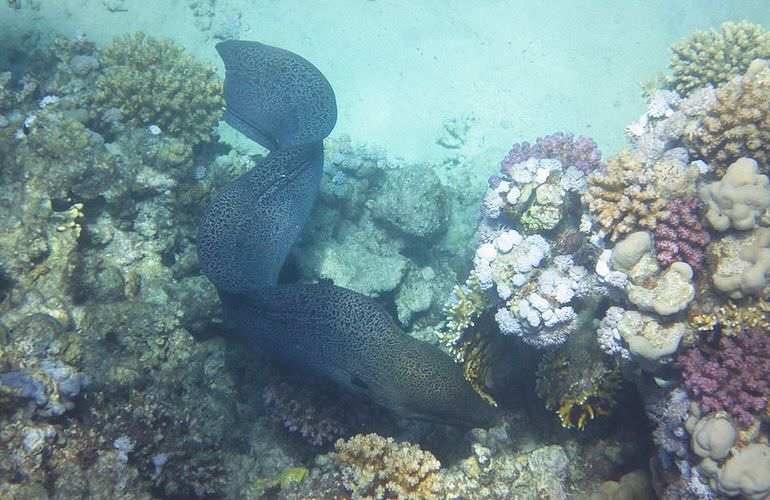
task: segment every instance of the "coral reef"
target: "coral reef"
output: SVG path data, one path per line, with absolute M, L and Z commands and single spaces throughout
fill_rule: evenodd
M 698 30 L 689 38 L 679 41 L 671 47 L 672 55 L 670 65 L 673 75 L 667 79 L 667 84 L 684 97 L 700 87 L 710 86 L 717 87 L 744 73 L 754 59 L 770 58 L 770 34 L 758 25 L 746 21 L 723 23 L 718 30 L 712 28 L 708 31 Z
M 262 390 L 262 400 L 271 419 L 282 424 L 290 432 L 297 433 L 309 444 L 319 447 L 335 442 L 339 438 L 349 437 L 365 425 L 371 429 L 384 420 L 382 410 L 377 409 L 367 402 L 320 381 L 300 379 L 267 383 Z
M 100 76 L 96 79 L 95 112 L 100 116 L 116 108 L 125 122 L 135 126 L 150 127 L 151 133 L 166 133 L 182 140 L 189 145 L 208 140 L 213 126 L 221 119 L 224 102 L 222 95 L 222 82 L 218 77 L 214 68 L 194 61 L 190 56 L 185 55 L 183 47 L 170 40 L 159 41 L 140 32 L 116 38 L 103 49 Z
M 609 414 L 614 404 L 614 396 L 621 383 L 621 378 L 617 365 L 599 349 L 589 334 L 582 334 L 580 339 L 546 353 L 538 366 L 536 391 L 539 397 L 545 401 L 546 408 L 556 413 L 563 427 L 583 430 L 588 422 L 596 417 Z
M 770 445 L 759 443 L 753 443 L 741 449 L 720 468 L 712 461 L 705 460 L 701 467 L 707 476 L 711 478 L 711 483 L 715 490 L 729 496 L 739 496 L 752 500 L 760 500 L 767 497 L 770 492 L 770 479 L 766 473 L 770 466 Z
M 704 250 L 711 240 L 709 233 L 703 226 L 698 216 L 698 199 L 694 197 L 671 199 L 665 206 L 666 215 L 662 217 L 655 229 L 655 239 L 656 257 L 660 265 L 668 266 L 677 261 L 686 262 L 696 273 L 704 266 Z
M 339 466 L 343 486 L 352 494 L 353 498 L 437 498 L 445 491 L 440 470 L 440 462 L 430 453 L 422 450 L 417 446 L 407 443 L 398 443 L 392 438 L 384 438 L 376 434 L 355 435 L 347 440 L 338 440 L 330 457 Z
M 636 360 L 640 362 L 643 368 L 650 368 L 654 370 L 659 364 L 668 360 L 670 356 L 676 353 L 682 339 L 688 331 L 686 322 L 672 322 L 664 324 L 655 317 L 651 315 L 632 310 L 625 310 L 616 306 L 611 306 L 601 322 L 597 331 L 597 339 L 602 349 L 607 353 L 613 355 L 618 354 L 623 358 Z
M 750 158 L 740 158 L 730 165 L 720 180 L 706 185 L 701 188 L 700 195 L 701 199 L 706 206 L 706 219 L 712 227 L 718 231 L 725 231 L 730 228 L 745 231 L 757 227 L 766 210 L 770 207 L 770 181 L 766 175 L 759 174 L 757 161 Z
M 686 126 L 682 139 L 694 157 L 706 161 L 720 175 L 728 166 L 742 157 L 754 158 L 761 166 L 762 172 L 767 172 L 767 165 L 770 158 L 770 150 L 767 145 L 770 141 L 770 112 L 765 104 L 770 98 L 770 71 L 767 61 L 755 60 L 748 68 L 744 75 L 721 86 L 716 91 L 716 101 L 701 115 Z
M 571 133 L 557 132 L 551 135 L 537 138 L 534 144 L 526 142 L 514 144 L 511 149 L 501 163 L 501 172 L 505 175 L 510 175 L 511 166 L 532 159 L 554 159 L 559 161 L 565 169 L 571 166 L 580 170 L 586 175 L 599 166 L 601 159 L 601 153 L 593 139 L 583 136 L 576 137 Z
M 375 219 L 383 221 L 390 227 L 409 237 L 427 239 L 433 239 L 446 229 L 446 221 L 445 192 L 436 174 L 427 165 L 410 165 L 399 169 L 395 169 L 387 175 L 379 196 L 372 200 L 369 206 Z
M 728 234 L 711 245 L 709 252 L 717 258 L 712 270 L 712 281 L 715 289 L 725 294 L 732 299 L 739 299 L 749 296 L 763 296 L 768 286 L 770 266 L 770 229 L 762 227 L 749 232 L 741 234 Z
M 588 177 L 588 189 L 582 196 L 582 200 L 591 214 L 611 240 L 615 241 L 627 234 L 642 229 L 654 230 L 660 220 L 667 216 L 665 208 L 666 201 L 660 197 L 649 168 L 645 167 L 641 161 L 634 159 L 628 150 L 623 150 L 618 154 L 607 159 L 604 171 L 593 173 Z
M 722 335 L 714 346 L 706 343 L 688 349 L 678 357 L 678 363 L 682 366 L 685 386 L 694 399 L 698 401 L 704 412 L 727 411 L 741 426 L 749 426 L 757 416 L 766 411 L 770 395 L 770 337 L 762 329 L 755 329 L 730 336 Z
M 694 329 L 707 334 L 714 333 L 725 335 L 735 335 L 745 329 L 751 330 L 756 329 L 770 331 L 770 303 L 762 298 L 737 302 L 730 300 L 723 304 L 709 310 L 693 309 L 689 317 L 689 322 Z
M 563 168 L 563 164 L 556 159 L 545 158 L 543 159 L 529 159 L 522 162 L 506 166 L 503 177 L 494 176 L 490 180 L 491 189 L 485 196 L 483 214 L 488 221 L 501 220 L 514 228 L 529 233 L 551 232 L 568 220 L 567 213 L 575 203 L 576 194 L 585 188 L 585 175 L 574 167 Z

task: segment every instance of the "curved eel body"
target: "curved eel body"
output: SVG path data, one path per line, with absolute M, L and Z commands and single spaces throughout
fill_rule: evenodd
M 216 45 L 226 67 L 225 98 L 227 103 L 226 122 L 271 151 L 255 168 L 233 181 L 215 197 L 199 228 L 198 247 L 201 269 L 218 288 L 227 319 L 242 337 L 286 363 L 328 378 L 350 391 L 362 394 L 402 416 L 461 426 L 492 426 L 497 413 L 466 383 L 460 367 L 436 347 L 406 335 L 373 300 L 345 288 L 328 285 L 277 285 L 277 278 L 284 260 L 308 218 L 319 185 L 323 162 L 323 140 L 336 124 L 337 109 L 333 90 L 319 70 L 297 54 L 255 42 L 229 41 Z

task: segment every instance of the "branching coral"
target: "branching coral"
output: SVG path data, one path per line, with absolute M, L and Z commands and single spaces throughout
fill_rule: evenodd
M 695 156 L 709 163 L 720 176 L 731 163 L 742 157 L 752 157 L 760 163 L 762 171 L 767 172 L 767 163 L 770 158 L 770 110 L 767 104 L 770 100 L 770 72 L 767 61 L 757 60 L 752 62 L 743 76 L 726 83 L 718 88 L 716 94 L 716 103 L 697 121 L 692 122 L 686 129 L 682 140 Z
M 623 150 L 618 154 L 609 158 L 606 163 L 606 171 L 591 174 L 588 179 L 588 189 L 581 198 L 594 218 L 607 233 L 612 241 L 641 228 L 654 229 L 659 221 L 666 215 L 665 206 L 666 201 L 660 197 L 654 184 L 653 173 L 639 161 L 633 158 L 629 150 Z
M 489 306 L 488 299 L 485 293 L 480 287 L 476 274 L 472 272 L 463 286 L 454 286 L 449 299 L 443 308 L 446 318 L 443 328 L 436 332 L 437 337 L 450 351 L 458 361 L 462 362 L 464 358 L 464 351 L 462 347 L 462 341 L 465 333 L 474 326 L 476 321 L 485 309 Z
M 580 341 L 556 349 L 545 354 L 539 365 L 537 373 L 536 391 L 539 397 L 545 401 L 546 408 L 555 411 L 563 427 L 583 430 L 586 424 L 597 416 L 609 414 L 614 403 L 614 396 L 621 383 L 620 374 L 616 364 L 600 351 L 591 337 L 587 335 L 581 335 Z
M 102 73 L 96 81 L 95 102 L 101 114 L 115 107 L 120 110 L 124 119 L 136 126 L 157 125 L 161 131 L 194 144 L 208 139 L 212 128 L 220 119 L 224 103 L 222 96 L 222 83 L 213 67 L 196 62 L 189 56 L 184 54 L 183 47 L 170 40 L 160 41 L 139 32 L 116 38 L 104 48 L 102 55 Z
M 731 336 L 723 335 L 719 337 L 717 346 L 705 343 L 689 349 L 679 356 L 678 361 L 682 365 L 685 386 L 694 399 L 699 401 L 703 413 L 725 411 L 731 414 L 740 425 L 749 426 L 757 416 L 766 410 L 770 396 L 770 335 L 760 328 L 749 331 L 744 331 Z
M 273 420 L 280 421 L 291 432 L 298 432 L 310 445 L 319 446 L 334 441 L 347 433 L 345 413 L 341 407 L 329 401 L 324 401 L 314 392 L 303 387 L 292 387 L 284 382 L 277 384 L 269 384 L 263 389 L 262 398 Z
M 736 335 L 744 329 L 753 329 L 758 328 L 770 332 L 770 302 L 762 298 L 737 302 L 730 300 L 726 303 L 710 311 L 696 310 L 689 317 L 690 324 L 697 330 L 704 333 L 718 333 L 729 336 Z
M 692 37 L 683 40 L 670 47 L 673 54 L 670 64 L 673 74 L 669 79 L 668 84 L 682 95 L 686 95 L 696 89 L 707 85 L 718 86 L 743 73 L 754 58 L 770 58 L 770 34 L 759 26 L 745 21 L 736 23 L 730 22 L 722 24 L 719 30 L 696 31 Z
M 417 499 L 430 498 L 439 498 L 442 490 L 442 478 L 439 471 L 440 463 L 430 452 L 421 450 L 418 446 L 407 443 L 398 443 L 392 438 L 385 438 L 376 434 L 355 435 L 347 440 L 338 440 L 335 445 L 335 451 L 330 454 L 331 459 L 337 464 L 340 470 L 344 487 L 351 492 L 353 499 L 411 498 Z
M 531 159 L 558 159 L 565 168 L 573 166 L 587 174 L 599 166 L 601 158 L 601 154 L 596 143 L 593 139 L 582 136 L 575 137 L 572 133 L 555 132 L 554 134 L 538 138 L 533 146 L 529 142 L 515 143 L 501 164 L 501 172 L 505 175 L 509 175 L 511 167 L 516 164 Z
M 656 258 L 660 265 L 668 266 L 677 261 L 687 262 L 694 271 L 700 270 L 704 262 L 704 250 L 711 239 L 709 233 L 704 228 L 697 214 L 698 206 L 698 199 L 694 197 L 672 199 L 666 205 L 666 213 L 655 229 L 655 245 L 657 252 Z

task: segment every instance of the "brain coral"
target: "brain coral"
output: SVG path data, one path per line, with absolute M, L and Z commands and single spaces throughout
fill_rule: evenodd
M 674 75 L 668 79 L 672 88 L 682 95 L 687 95 L 694 90 L 707 85 L 718 86 L 745 72 L 752 60 L 759 58 L 770 58 L 770 34 L 759 26 L 748 22 L 733 23 L 729 22 L 721 25 L 719 30 L 698 31 L 690 38 L 682 40 L 671 47 L 673 55 L 669 65 Z
M 696 120 L 688 125 L 682 138 L 686 146 L 693 152 L 694 156 L 708 162 L 719 176 L 732 163 L 742 157 L 751 157 L 759 163 L 761 172 L 767 172 L 770 158 L 770 109 L 767 104 L 770 100 L 770 71 L 766 60 L 754 60 L 744 75 L 720 86 L 716 92 L 716 101 L 700 120 Z
M 192 145 L 208 139 L 212 128 L 220 119 L 224 103 L 222 96 L 222 82 L 213 67 L 195 62 L 190 56 L 184 54 L 181 46 L 170 40 L 159 41 L 140 32 L 117 37 L 105 47 L 102 53 L 102 71 L 97 79 L 94 99 L 98 112 L 102 113 L 113 108 L 120 109 L 126 122 L 136 126 L 158 125 L 162 132 L 179 138 Z

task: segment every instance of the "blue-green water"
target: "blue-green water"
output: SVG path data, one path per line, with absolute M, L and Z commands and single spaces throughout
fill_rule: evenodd
M 168 2 L 23 0 L 0 5 L 0 498 L 620 498 L 764 497 L 769 493 L 770 323 L 768 292 L 770 172 L 770 15 L 762 2 L 612 3 L 334 1 L 330 2 L 205 0 Z M 271 47 L 229 43 L 224 66 L 215 45 L 230 39 L 259 41 Z

